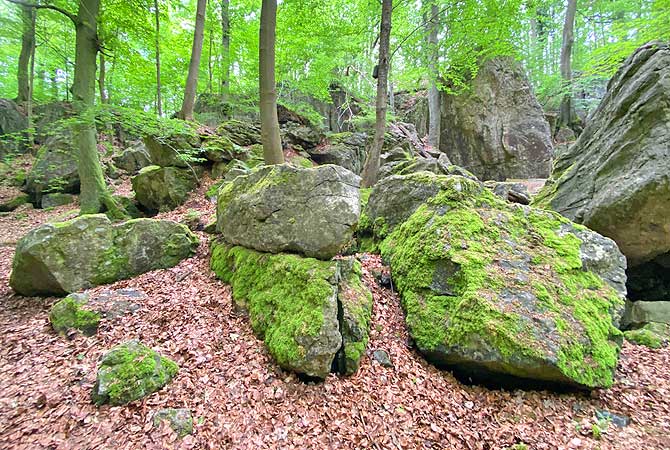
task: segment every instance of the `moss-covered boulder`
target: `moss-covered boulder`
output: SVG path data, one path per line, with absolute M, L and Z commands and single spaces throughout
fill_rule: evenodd
M 7 195 L 0 195 L 0 212 L 7 212 L 12 211 L 24 204 L 29 202 L 30 199 L 28 195 L 23 193 L 19 192 L 10 191 Z
M 401 294 L 409 330 L 418 348 L 430 361 L 481 381 L 524 379 L 586 388 L 605 387 L 612 385 L 622 336 L 617 328 L 623 312 L 625 289 L 625 260 L 612 241 L 573 223 L 554 213 L 505 202 L 478 183 L 458 176 L 439 177 L 439 192 L 427 200 L 404 222 L 393 230 L 381 244 L 382 255 L 390 264 L 395 284 Z
M 193 418 L 190 410 L 182 408 L 169 408 L 165 409 L 161 409 L 154 414 L 152 419 L 154 427 L 159 427 L 162 422 L 166 421 L 179 437 L 183 437 L 193 432 Z
M 75 196 L 71 194 L 59 193 L 50 193 L 43 196 L 41 200 L 41 207 L 45 209 L 50 208 L 71 204 L 75 202 Z
M 184 132 L 177 132 L 164 136 L 149 135 L 144 137 L 143 140 L 150 157 L 151 163 L 160 166 L 165 167 L 172 166 L 185 168 L 189 166 L 189 161 L 199 157 L 201 141 L 199 136 L 193 131 L 182 130 Z
M 248 175 L 238 176 L 219 190 L 217 204 L 217 225 L 225 240 L 232 244 L 271 253 L 294 252 L 307 256 L 327 260 L 336 255 L 351 239 L 360 215 L 359 190 L 360 177 L 339 166 L 328 165 L 311 168 L 296 168 L 285 164 L 261 167 Z
M 75 293 L 68 296 L 54 304 L 49 313 L 49 320 L 54 330 L 61 334 L 65 333 L 72 328 L 80 331 L 85 335 L 90 336 L 94 335 L 97 331 L 101 316 L 98 312 L 89 310 L 85 308 L 89 296 Z
M 30 196 L 35 205 L 40 205 L 42 196 L 49 193 L 61 192 L 66 193 L 78 193 L 80 185 L 78 169 L 78 152 L 71 131 L 63 131 L 48 137 L 44 145 L 40 148 L 35 161 L 27 177 L 24 189 Z
M 156 269 L 171 267 L 194 253 L 198 243 L 197 237 L 185 226 L 168 220 L 136 219 L 113 225 L 104 214 L 82 216 L 66 222 L 44 224 L 31 231 L 18 242 L 13 262 L 10 285 L 17 293 L 27 296 L 44 295 L 63 295 L 98 285 L 110 283 Z
M 324 379 L 332 370 L 354 373 L 366 346 L 371 306 L 370 294 L 360 283 L 360 265 L 356 262 L 322 261 L 290 254 L 273 254 L 263 253 L 237 246 L 232 247 L 221 242 L 213 242 L 211 266 L 217 276 L 233 287 L 233 298 L 237 306 L 248 312 L 253 329 L 265 342 L 271 355 L 281 367 L 312 377 Z M 337 314 L 344 309 L 346 303 L 348 329 L 344 331 Z
M 249 146 L 257 144 L 261 144 L 260 125 L 245 121 L 231 120 L 222 123 L 217 129 L 217 134 L 228 138 L 235 144 L 242 146 Z
M 178 365 L 170 359 L 163 357 L 155 351 L 135 340 L 131 340 L 115 347 L 103 356 L 101 360 L 91 398 L 96 405 L 109 404 L 113 406 L 122 405 L 142 398 L 161 389 L 170 382 L 177 373 L 179 369 Z
M 635 344 L 644 346 L 655 349 L 660 348 L 667 344 L 670 339 L 670 325 L 663 323 L 654 322 L 646 324 L 642 327 L 630 330 L 624 332 L 624 336 L 626 340 Z
M 193 170 L 187 168 L 167 167 L 161 167 L 153 165 L 144 168 L 135 176 L 131 180 L 136 199 L 140 205 L 150 212 L 169 211 L 184 203 L 187 199 L 190 192 L 198 186 L 198 178 Z
M 144 142 L 138 141 L 113 157 L 114 166 L 129 173 L 134 174 L 143 168 L 151 165 L 151 158 Z

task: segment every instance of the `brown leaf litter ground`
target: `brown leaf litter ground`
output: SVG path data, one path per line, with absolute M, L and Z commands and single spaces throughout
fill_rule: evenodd
M 74 334 L 70 338 L 60 337 L 49 328 L 47 314 L 56 298 L 25 298 L 14 295 L 7 285 L 16 241 L 31 228 L 45 221 L 72 216 L 72 206 L 49 211 L 21 210 L 0 218 L 0 448 L 97 449 L 187 448 L 276 449 L 501 449 L 524 443 L 528 449 L 670 449 L 670 349 L 652 350 L 625 343 L 614 387 L 589 394 L 494 390 L 461 384 L 449 373 L 430 366 L 409 346 L 398 295 L 377 285 L 370 272 L 382 266 L 379 257 L 363 255 L 365 279 L 375 298 L 370 344 L 357 374 L 347 378 L 332 375 L 324 383 L 306 384 L 275 365 L 245 319 L 233 310 L 230 288 L 214 278 L 208 267 L 208 236 L 200 233 L 202 242 L 197 255 L 168 270 L 159 270 L 91 291 L 132 287 L 145 291 L 148 297 L 135 314 L 103 322 L 97 335 L 89 338 Z M 89 400 L 99 357 L 112 346 L 134 337 L 178 362 L 181 368 L 173 383 L 145 399 L 122 407 L 94 407 Z M 180 440 L 168 427 L 152 428 L 152 412 L 165 407 L 190 408 L 195 419 L 195 433 Z M 164 216 L 177 220 L 192 208 L 203 212 L 205 224 L 214 212 L 214 205 L 203 199 L 204 186 L 187 204 Z M 621 429 L 613 425 L 594 427 L 597 408 L 632 418 L 630 425 Z M 372 359 L 372 351 L 384 348 L 390 355 L 395 367 L 386 369 Z

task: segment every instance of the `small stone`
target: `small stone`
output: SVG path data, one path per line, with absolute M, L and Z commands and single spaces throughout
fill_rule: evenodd
M 43 209 L 52 208 L 60 206 L 67 205 L 73 203 L 75 199 L 74 195 L 62 193 L 53 193 L 51 194 L 46 194 L 42 197 L 41 202 L 41 206 Z
M 384 367 L 390 368 L 394 367 L 389 355 L 386 351 L 381 349 L 378 349 L 373 352 L 373 358 Z
M 178 409 L 172 408 L 158 410 L 153 416 L 153 423 L 155 427 L 159 427 L 162 421 L 167 421 L 170 427 L 177 433 L 179 437 L 183 437 L 193 432 L 193 419 L 190 410 L 181 408 Z
M 71 328 L 81 331 L 84 335 L 89 336 L 96 334 L 99 323 L 101 319 L 100 314 L 83 308 L 87 303 L 89 299 L 88 295 L 82 294 L 71 294 L 52 306 L 49 315 L 49 320 L 54 330 L 65 336 Z
M 620 428 L 624 428 L 630 424 L 630 418 L 626 416 L 615 414 L 605 410 L 596 410 L 596 413 L 595 413 L 597 420 L 605 420 L 611 423 Z

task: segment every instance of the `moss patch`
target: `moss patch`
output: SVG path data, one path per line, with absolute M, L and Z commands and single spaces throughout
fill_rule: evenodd
M 96 333 L 101 317 L 97 312 L 87 310 L 83 308 L 88 300 L 86 295 L 72 294 L 53 305 L 49 314 L 49 319 L 54 330 L 61 334 L 65 333 L 70 329 L 76 329 L 88 336 L 92 336 Z

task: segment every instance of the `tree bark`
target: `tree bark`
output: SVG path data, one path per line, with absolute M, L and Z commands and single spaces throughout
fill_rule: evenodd
M 207 92 L 211 95 L 213 92 L 213 68 L 212 61 L 213 39 L 213 33 L 210 28 L 209 37 L 208 60 L 208 79 Z
M 221 82 L 221 93 L 225 102 L 227 101 L 229 92 L 230 62 L 230 19 L 229 12 L 230 0 L 222 0 L 221 5 L 222 10 L 221 14 L 222 36 L 222 59 Z
M 100 63 L 99 72 L 98 84 L 99 90 L 100 100 L 103 105 L 109 103 L 109 99 L 106 90 L 106 65 L 104 53 L 100 51 L 99 56 L 99 65 Z
M 381 150 L 383 146 L 386 123 L 388 71 L 389 63 L 389 52 L 391 25 L 392 5 L 392 0 L 382 0 L 382 13 L 380 29 L 379 54 L 376 106 L 376 115 L 375 136 L 364 166 L 362 177 L 362 187 L 370 187 L 376 183 L 379 171 Z
M 177 113 L 177 117 L 186 120 L 193 120 L 193 112 L 195 103 L 197 88 L 200 63 L 204 38 L 204 33 L 205 19 L 207 0 L 198 0 L 197 5 L 196 19 L 193 43 L 187 78 L 183 103 L 181 110 Z
M 156 108 L 159 117 L 162 117 L 163 113 L 162 108 L 161 79 L 160 44 L 160 13 L 158 0 L 154 0 L 155 26 L 155 55 L 156 77 Z
M 566 92 L 563 97 L 560 108 L 559 127 L 564 126 L 570 126 L 574 123 L 576 114 L 574 108 L 572 92 L 572 70 L 571 66 L 572 52 L 574 41 L 574 27 L 577 5 L 577 0 L 568 0 L 563 31 L 560 61 L 560 70 Z
M 261 135 L 265 163 L 269 165 L 274 164 L 282 164 L 284 159 L 279 128 L 276 102 L 277 98 L 275 79 L 275 48 L 277 0 L 262 0 L 259 36 L 259 87 L 260 101 Z
M 438 41 L 439 21 L 438 16 L 439 14 L 437 5 L 434 0 L 431 0 L 430 7 L 431 20 L 427 22 L 428 32 L 429 69 L 431 79 L 428 91 L 429 124 L 428 131 L 428 143 L 434 149 L 439 149 L 440 131 L 440 94 L 437 86 L 438 72 L 437 66 L 438 60 Z
M 23 28 L 21 49 L 18 62 L 18 69 L 17 73 L 18 89 L 16 100 L 17 103 L 23 103 L 27 102 L 32 98 L 30 78 L 30 65 L 31 57 L 35 43 L 35 20 L 36 12 L 34 8 L 21 5 L 21 12 L 22 22 Z

